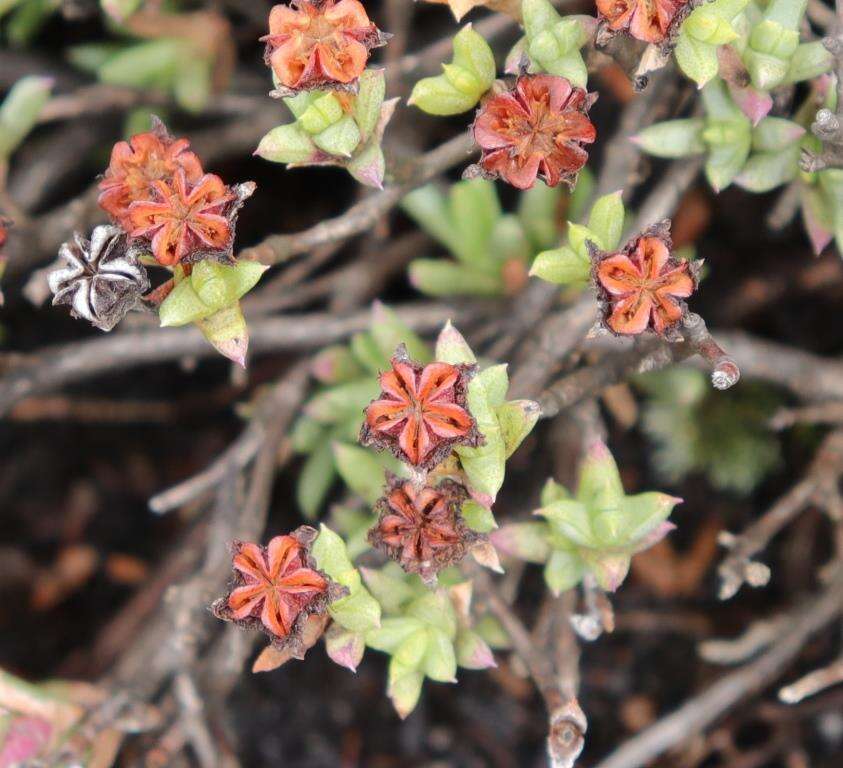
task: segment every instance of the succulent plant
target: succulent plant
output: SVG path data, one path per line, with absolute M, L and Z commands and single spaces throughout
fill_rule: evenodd
M 543 489 L 540 508 L 533 513 L 544 521 L 507 524 L 491 534 L 491 540 L 501 553 L 515 556 L 530 562 L 543 563 L 545 581 L 554 595 L 570 589 L 587 577 L 593 578 L 597 585 L 608 591 L 615 591 L 626 578 L 632 557 L 658 541 L 676 526 L 666 520 L 679 499 L 657 491 L 628 495 L 624 491 L 616 463 L 605 445 L 598 441 L 589 450 L 579 469 L 579 483 L 575 496 L 550 479 Z

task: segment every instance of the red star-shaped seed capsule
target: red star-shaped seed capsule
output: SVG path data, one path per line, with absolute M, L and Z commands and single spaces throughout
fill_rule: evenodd
M 474 419 L 467 409 L 466 392 L 468 381 L 474 372 L 474 367 L 437 362 L 422 365 L 410 360 L 402 344 L 391 361 L 392 368 L 380 376 L 381 396 L 366 408 L 365 419 L 360 438 L 362 444 L 391 450 L 397 458 L 415 467 L 429 470 L 444 459 L 455 445 L 478 445 L 480 438 Z
M 684 300 L 693 293 L 697 284 L 697 267 L 675 258 L 671 252 L 672 245 L 669 233 L 670 221 L 665 221 L 631 240 L 618 252 L 606 253 L 591 247 L 594 280 L 604 311 L 603 323 L 613 332 L 620 335 L 636 335 L 650 329 L 663 337 L 675 329 L 687 312 Z

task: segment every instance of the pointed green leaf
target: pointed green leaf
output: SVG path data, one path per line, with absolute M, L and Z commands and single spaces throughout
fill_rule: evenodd
M 657 123 L 644 129 L 634 139 L 635 143 L 646 152 L 654 156 L 668 158 L 681 158 L 701 154 L 706 151 L 706 146 L 702 140 L 701 135 L 704 123 L 701 118 L 688 118 L 668 121 Z
M 506 459 L 514 453 L 534 427 L 540 417 L 541 411 L 538 403 L 531 400 L 517 400 L 505 403 L 497 409 L 496 413 L 499 421 L 506 451 Z
M 558 595 L 565 591 L 574 587 L 581 581 L 584 571 L 584 565 L 579 556 L 574 551 L 554 550 L 550 556 L 544 568 L 544 577 L 548 587 L 554 595 Z
M 490 405 L 494 408 L 501 406 L 505 401 L 506 395 L 509 385 L 509 379 L 507 371 L 508 365 L 504 363 L 488 367 L 479 373 L 477 377 L 483 384 L 485 388 L 488 401 Z
M 411 617 L 394 617 L 382 619 L 380 627 L 368 631 L 365 635 L 366 646 L 393 655 L 399 647 L 411 637 L 423 631 L 423 625 L 418 619 Z
M 453 365 L 464 364 L 473 364 L 477 362 L 476 358 L 470 347 L 460 332 L 448 321 L 438 336 L 435 351 L 435 357 L 437 361 L 449 363 Z
M 589 547 L 597 546 L 598 542 L 592 529 L 589 511 L 586 505 L 577 500 L 561 499 L 537 510 L 535 514 L 539 515 L 548 520 L 554 530 L 578 546 Z
M 374 302 L 372 311 L 371 335 L 383 355 L 390 359 L 400 344 L 404 344 L 411 359 L 424 364 L 430 362 L 432 358 L 430 351 L 422 339 L 404 323 L 392 309 L 380 302 Z
M 466 524 L 470 529 L 479 533 L 487 533 L 497 528 L 497 524 L 491 510 L 484 506 L 473 500 L 468 500 L 463 503 L 460 512 Z
M 561 285 L 584 283 L 588 281 L 591 267 L 590 261 L 567 246 L 556 249 L 542 252 L 537 255 L 530 270 L 530 274 L 548 282 Z
M 450 683 L 456 682 L 456 670 L 457 664 L 453 641 L 441 631 L 431 627 L 428 631 L 428 638 L 427 647 L 422 664 L 422 669 L 427 677 L 437 682 Z

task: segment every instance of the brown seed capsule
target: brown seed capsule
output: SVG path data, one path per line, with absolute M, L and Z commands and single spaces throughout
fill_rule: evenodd
M 50 273 L 48 281 L 53 295 L 53 305 L 70 304 L 73 317 L 84 318 L 102 330 L 109 331 L 129 312 L 150 284 L 146 272 L 138 259 L 139 249 L 129 244 L 127 237 L 120 228 L 109 225 L 99 225 L 93 231 L 89 242 L 76 233 L 73 241 L 64 243 L 59 250 L 59 256 L 66 264 Z
M 460 514 L 461 503 L 467 498 L 467 490 L 457 482 L 446 480 L 435 487 L 430 486 L 416 487 L 411 481 L 388 475 L 385 496 L 378 501 L 375 508 L 379 514 L 378 523 L 369 531 L 368 539 L 372 546 L 398 562 L 407 573 L 418 573 L 425 581 L 432 580 L 439 571 L 461 560 L 471 545 L 479 540 L 480 536 L 468 528 Z

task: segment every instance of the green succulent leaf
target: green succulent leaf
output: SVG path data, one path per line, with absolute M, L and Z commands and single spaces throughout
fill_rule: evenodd
M 589 278 L 591 267 L 591 261 L 567 246 L 563 246 L 556 249 L 542 252 L 537 255 L 530 270 L 530 274 L 548 282 L 561 285 L 586 283 Z
M 497 528 L 497 524 L 491 510 L 475 501 L 469 500 L 464 502 L 461 508 L 461 514 L 466 524 L 470 529 L 479 533 L 487 533 Z
M 304 163 L 312 159 L 316 154 L 316 147 L 311 137 L 296 124 L 280 125 L 273 129 L 262 138 L 255 152 L 256 155 L 268 161 L 282 163 Z
M 334 457 L 331 443 L 326 440 L 316 447 L 306 459 L 298 476 L 296 488 L 297 502 L 305 518 L 311 520 L 315 518 L 336 478 L 336 473 L 334 469 Z
M 503 289 L 503 281 L 499 275 L 492 276 L 473 268 L 440 259 L 417 259 L 411 262 L 408 270 L 410 283 L 419 291 L 430 296 L 472 295 L 477 296 L 499 296 Z
M 661 122 L 646 128 L 635 137 L 636 144 L 649 154 L 659 157 L 668 158 L 681 158 L 701 154 L 706 151 L 706 146 L 701 137 L 704 124 L 703 118 L 690 118 Z
M 22 78 L 15 83 L 0 106 L 0 161 L 7 159 L 11 154 L 18 147 L 35 125 L 40 114 L 50 95 L 53 83 L 51 78 L 36 76 L 28 76 Z
M 611 251 L 616 249 L 619 245 L 623 229 L 625 213 L 622 197 L 622 190 L 602 196 L 596 200 L 589 215 L 588 228 L 599 240 L 604 249 Z
M 453 640 L 440 630 L 431 627 L 427 632 L 427 646 L 422 663 L 422 669 L 427 677 L 437 682 L 450 683 L 456 682 L 456 674 L 457 662 Z
M 336 468 L 344 481 L 349 488 L 370 504 L 374 504 L 381 495 L 384 481 L 384 465 L 373 453 L 357 446 L 334 442 L 333 449 Z
M 584 574 L 584 565 L 577 552 L 555 549 L 550 555 L 545 565 L 544 572 L 545 581 L 553 594 L 557 596 L 563 592 L 574 587 L 581 581 Z
M 502 554 L 532 563 L 545 563 L 551 552 L 548 535 L 548 527 L 546 523 L 540 522 L 507 523 L 492 534 L 491 539 L 493 544 Z

